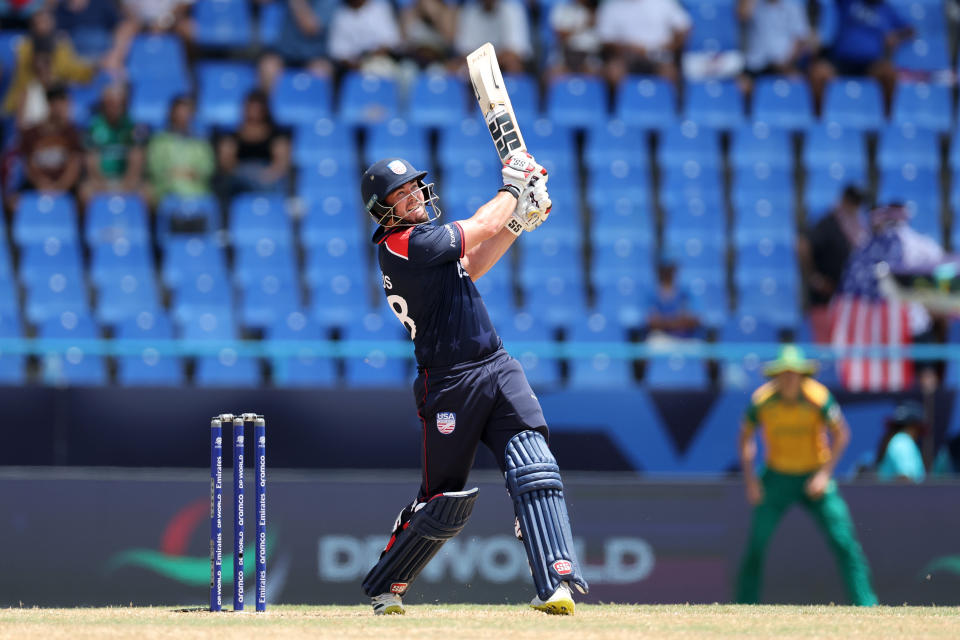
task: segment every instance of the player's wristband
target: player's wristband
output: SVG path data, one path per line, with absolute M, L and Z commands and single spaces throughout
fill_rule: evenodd
M 508 192 L 513 195 L 518 201 L 520 197 L 520 190 L 516 186 L 512 185 L 505 185 L 498 189 L 498 193 L 501 192 Z

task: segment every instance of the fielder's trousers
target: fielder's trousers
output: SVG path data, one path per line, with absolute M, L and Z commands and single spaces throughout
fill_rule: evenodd
M 812 474 L 786 474 L 767 469 L 760 478 L 764 491 L 764 500 L 754 508 L 748 543 L 737 580 L 735 598 L 737 603 L 759 603 L 765 556 L 769 541 L 782 517 L 794 503 L 800 503 L 810 514 L 827 539 L 845 583 L 851 603 L 860 606 L 873 606 L 878 602 L 871 586 L 868 564 L 856 536 L 847 505 L 837 490 L 835 482 L 831 480 L 825 494 L 818 500 L 810 499 L 804 491 L 805 482 Z

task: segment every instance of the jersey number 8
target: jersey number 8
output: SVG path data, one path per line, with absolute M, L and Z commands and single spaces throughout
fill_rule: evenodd
M 416 326 L 412 318 L 408 315 L 409 311 L 407 302 L 402 296 L 396 295 L 391 295 L 386 298 L 388 303 L 393 312 L 404 326 L 409 331 L 411 340 L 415 339 L 416 333 Z

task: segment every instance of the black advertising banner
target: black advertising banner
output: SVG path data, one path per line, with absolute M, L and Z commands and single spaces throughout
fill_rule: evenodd
M 7 469 L 0 474 L 0 541 L 4 550 L 0 606 L 147 605 L 206 605 L 209 592 L 209 473 L 204 472 L 61 469 L 33 470 Z M 726 481 L 654 483 L 628 474 L 569 474 L 565 477 L 573 529 L 592 592 L 581 600 L 630 603 L 728 602 L 751 515 L 739 483 Z M 267 497 L 268 603 L 365 603 L 359 583 L 382 549 L 397 513 L 413 496 L 418 480 L 414 472 L 299 474 L 268 470 Z M 881 603 L 960 605 L 960 484 L 901 486 L 855 484 L 842 486 L 870 564 Z M 460 536 L 446 545 L 411 590 L 407 602 L 526 602 L 534 593 L 522 545 L 513 537 L 513 513 L 501 479 L 483 471 L 475 475 L 481 493 L 471 520 Z M 771 544 L 767 562 L 765 602 L 801 603 L 847 601 L 829 549 L 805 513 L 797 508 L 784 519 Z M 224 485 L 224 602 L 230 601 L 232 587 L 230 481 Z M 252 571 L 247 596 L 252 603 Z

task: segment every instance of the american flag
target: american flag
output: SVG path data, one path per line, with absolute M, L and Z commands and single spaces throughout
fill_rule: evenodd
M 882 296 L 875 268 L 878 263 L 885 262 L 895 268 L 903 263 L 905 247 L 900 233 L 894 228 L 879 232 L 851 255 L 840 289 L 831 305 L 831 340 L 834 347 L 901 346 L 911 344 L 910 304 Z M 837 360 L 837 371 L 840 381 L 845 388 L 854 391 L 896 391 L 908 388 L 913 384 L 913 362 L 906 358 L 846 357 Z

